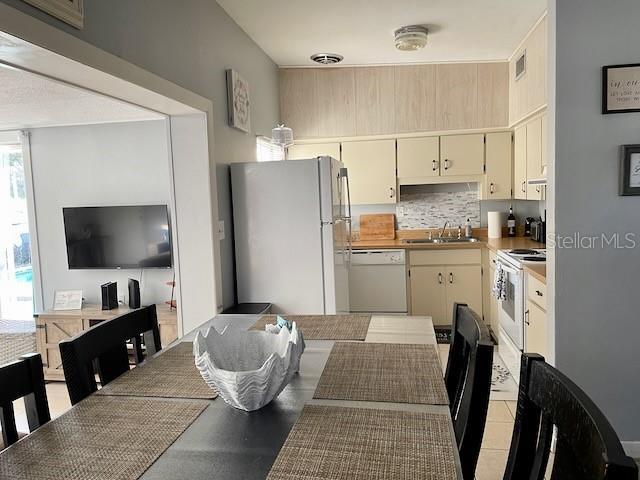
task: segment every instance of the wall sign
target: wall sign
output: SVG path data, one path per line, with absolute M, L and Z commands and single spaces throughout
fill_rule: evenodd
M 247 81 L 243 78 L 234 70 L 226 70 L 227 90 L 227 101 L 229 121 L 229 125 L 245 132 L 250 132 L 250 113 L 249 86 Z
M 640 112 L 640 64 L 626 64 L 628 65 L 607 66 L 603 67 L 603 90 L 602 113 L 605 114 L 634 112 Z
M 620 174 L 620 195 L 626 196 L 629 195 L 640 195 L 640 145 L 622 145 L 622 154 Z
M 83 2 L 85 0 L 22 0 L 53 16 L 79 29 L 83 28 L 84 15 Z

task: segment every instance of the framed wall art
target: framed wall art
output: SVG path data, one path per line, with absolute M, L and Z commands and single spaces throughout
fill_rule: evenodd
M 625 64 L 627 65 L 604 66 L 602 70 L 602 81 L 603 85 L 602 100 L 602 114 L 608 114 L 619 113 L 640 112 L 640 64 Z
M 229 121 L 229 125 L 233 127 L 248 133 L 250 132 L 250 107 L 249 86 L 247 81 L 239 75 L 236 71 L 230 69 L 226 71 L 228 113 Z
M 22 0 L 27 3 L 75 27 L 79 29 L 83 29 L 84 15 L 83 0 Z
M 635 195 L 640 195 L 640 145 L 623 145 L 622 149 L 620 175 L 620 195 L 624 196 Z

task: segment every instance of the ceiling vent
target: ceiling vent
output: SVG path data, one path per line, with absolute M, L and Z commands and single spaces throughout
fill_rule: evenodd
M 319 53 L 311 56 L 310 59 L 317 63 L 326 65 L 338 63 L 342 61 L 344 57 L 342 55 L 330 53 Z

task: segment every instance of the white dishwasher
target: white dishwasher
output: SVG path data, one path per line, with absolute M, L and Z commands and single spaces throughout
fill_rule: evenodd
M 406 291 L 407 281 L 404 250 L 353 250 L 352 255 L 351 267 L 349 277 L 349 290 L 350 308 L 351 312 L 392 313 L 407 313 L 407 295 Z

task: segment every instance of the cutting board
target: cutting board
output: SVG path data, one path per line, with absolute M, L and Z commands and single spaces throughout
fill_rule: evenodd
M 395 239 L 395 214 L 367 214 L 363 215 L 360 215 L 360 240 L 391 240 Z

